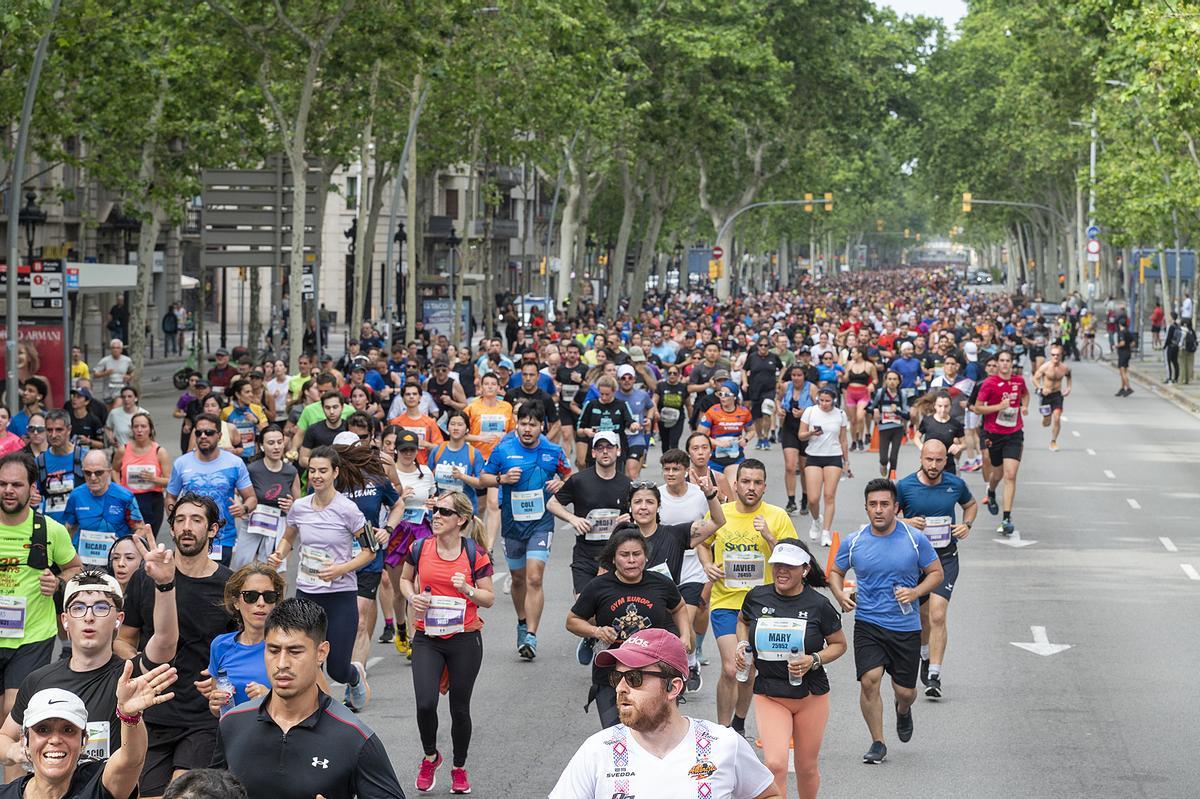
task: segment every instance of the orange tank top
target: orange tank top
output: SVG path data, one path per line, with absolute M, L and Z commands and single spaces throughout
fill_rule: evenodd
M 153 449 L 144 454 L 139 455 L 134 452 L 132 442 L 128 442 L 125 446 L 121 466 L 121 484 L 135 494 L 156 492 L 161 493 L 165 489 L 146 480 L 145 477 L 162 477 L 163 473 L 157 458 L 159 447 L 156 443 Z

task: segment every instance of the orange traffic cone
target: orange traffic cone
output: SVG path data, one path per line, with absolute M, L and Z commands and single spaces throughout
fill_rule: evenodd
M 831 542 L 830 549 L 825 570 L 826 577 L 831 573 L 840 544 L 840 533 L 837 531 L 831 531 Z
M 879 432 L 877 426 L 873 429 L 869 451 L 874 452 L 879 452 Z

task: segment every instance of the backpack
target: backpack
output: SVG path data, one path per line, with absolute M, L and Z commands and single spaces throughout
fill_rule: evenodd
M 33 516 L 31 542 L 27 560 L 28 567 L 40 572 L 50 568 L 47 545 L 48 538 L 47 531 L 46 517 L 39 512 L 31 510 Z
M 73 471 L 75 486 L 85 485 L 85 479 L 83 474 L 82 459 L 86 448 L 75 446 L 73 456 Z M 45 485 L 48 480 L 48 468 L 46 458 L 46 453 L 48 450 L 38 454 L 35 460 L 38 471 L 39 490 Z
M 469 581 L 472 586 L 476 585 L 475 576 L 477 549 L 476 541 L 473 538 L 465 537 L 463 539 L 468 559 L 470 574 L 468 575 Z M 424 543 L 432 538 L 427 537 L 416 540 L 412 545 L 410 549 L 419 570 L 419 566 Z
M 162 331 L 167 334 L 173 334 L 178 332 L 178 320 L 173 310 L 168 310 L 164 315 L 161 322 Z
M 1196 332 L 1190 328 L 1186 328 L 1183 345 L 1186 352 L 1191 353 L 1195 353 L 1197 350 L 1198 341 Z

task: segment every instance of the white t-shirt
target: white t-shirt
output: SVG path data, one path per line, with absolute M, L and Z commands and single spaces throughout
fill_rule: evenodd
M 828 412 L 822 411 L 816 404 L 805 409 L 800 420 L 808 424 L 810 428 L 817 426 L 822 428 L 822 433 L 807 440 L 806 455 L 815 456 L 841 456 L 840 432 L 842 428 L 849 426 L 848 418 L 843 410 L 835 407 Z
M 286 377 L 281 380 L 274 378 L 265 384 L 266 393 L 273 399 L 275 419 L 281 419 L 286 418 L 287 414 L 287 402 L 290 383 Z
M 611 799 L 619 796 L 652 799 L 696 799 L 699 794 L 712 799 L 754 799 L 773 783 L 773 775 L 759 760 L 745 738 L 730 728 L 689 718 L 689 728 L 677 746 L 661 759 L 645 751 L 626 727 L 621 725 L 598 732 L 587 739 L 572 758 L 549 795 L 549 799 Z M 706 781 L 711 791 L 704 794 L 698 793 L 702 781 Z
M 123 354 L 115 359 L 110 355 L 106 355 L 96 364 L 96 371 L 105 371 L 112 370 L 112 373 L 105 378 L 105 397 L 117 397 L 125 384 L 124 375 L 132 370 L 132 361 L 127 355 Z
M 677 524 L 690 523 L 704 518 L 709 511 L 708 504 L 701 489 L 696 484 L 686 483 L 687 489 L 683 497 L 673 497 L 665 484 L 658 486 L 661 498 L 659 518 L 661 524 Z M 694 549 L 686 549 L 683 557 L 679 585 L 707 582 L 707 578 Z
M 117 449 L 122 449 L 132 436 L 131 423 L 132 416 L 136 413 L 144 413 L 145 409 L 138 405 L 133 412 L 126 412 L 122 405 L 110 411 L 105 425 L 108 430 L 112 432 L 115 440 Z
M 428 512 L 425 506 L 425 500 L 436 494 L 437 486 L 434 474 L 427 466 L 416 464 L 416 471 L 407 472 L 396 469 L 402 488 L 413 488 L 413 493 L 403 501 L 405 507 L 404 520 L 414 523 L 429 521 Z

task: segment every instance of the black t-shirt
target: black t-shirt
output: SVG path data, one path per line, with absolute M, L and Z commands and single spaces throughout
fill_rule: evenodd
M 292 463 L 284 462 L 279 472 L 274 472 L 267 468 L 264 460 L 260 459 L 250 463 L 247 467 L 258 502 L 277 507 L 279 499 L 291 493 L 293 482 L 298 473 L 296 467 Z
M 630 480 L 619 467 L 613 478 L 607 480 L 600 477 L 593 466 L 569 476 L 555 496 L 562 505 L 570 507 L 575 515 L 586 518 L 595 511 L 609 511 L 605 515 L 614 519 L 612 511 L 618 516 L 629 512 Z M 592 533 L 594 540 L 588 540 L 587 536 L 577 534 L 574 551 L 574 561 L 594 564 L 607 542 L 607 535 L 601 538 L 601 530 Z M 615 525 L 615 521 L 606 525 L 610 534 Z
M 307 427 L 302 440 L 302 446 L 311 450 L 319 446 L 332 446 L 333 441 L 337 434 L 346 430 L 346 424 L 344 419 L 339 421 L 338 426 L 334 428 L 328 427 L 327 420 L 323 419 Z
M 467 398 L 473 397 L 475 393 L 475 369 L 473 360 L 466 363 L 459 362 L 452 366 L 452 371 L 456 373 L 459 377 L 459 383 L 462 387 Z
M 103 440 L 103 431 L 104 426 L 102 421 L 96 416 L 89 412 L 82 419 L 75 416 L 74 413 L 70 414 L 71 422 L 71 432 L 73 439 L 78 440 L 82 438 Z
M 453 398 L 453 389 L 456 381 L 448 376 L 445 381 L 441 382 L 432 377 L 427 380 L 425 389 L 433 398 L 437 404 L 441 412 L 448 413 L 455 409 L 444 401 L 448 397 Z
M 213 574 L 203 578 L 192 578 L 177 570 L 175 578 L 175 596 L 178 613 L 179 637 L 175 658 L 171 662 L 179 672 L 173 700 L 145 710 L 146 722 L 162 726 L 180 728 L 214 728 L 217 722 L 209 710 L 207 701 L 196 689 L 193 683 L 201 678 L 200 672 L 208 667 L 211 641 L 218 635 L 237 630 L 234 620 L 223 607 L 224 587 L 233 572 L 226 567 L 219 565 Z M 142 650 L 153 633 L 153 609 L 157 590 L 152 579 L 140 568 L 130 579 L 125 598 L 125 624 L 140 631 L 138 648 Z
M 657 384 L 656 391 L 658 398 L 657 406 L 660 412 L 664 409 L 674 409 L 678 411 L 679 421 L 672 425 L 662 425 L 666 427 L 673 427 L 681 423 L 686 413 L 686 402 L 688 394 L 686 384 L 682 382 L 673 384 L 667 381 L 662 381 Z
M 607 404 L 603 403 L 598 398 L 587 402 L 583 405 L 576 429 L 585 428 L 595 431 L 612 431 L 618 433 L 622 455 L 628 453 L 627 429 L 634 421 L 632 414 L 626 402 L 615 398 Z M 592 462 L 590 437 L 586 442 L 588 446 L 588 464 Z
M 72 777 L 71 783 L 63 799 L 117 799 L 102 785 L 102 780 L 105 764 L 101 762 L 87 761 L 78 765 Z M 0 799 L 23 799 L 25 788 L 34 775 L 29 774 L 0 787 Z M 137 797 L 138 791 L 136 786 L 128 798 Z
M 571 610 L 574 614 L 584 620 L 593 619 L 598 627 L 612 627 L 617 634 L 618 644 L 641 630 L 652 628 L 665 629 L 678 634 L 671 611 L 683 601 L 677 587 L 670 579 L 658 573 L 647 570 L 637 584 L 623 583 L 612 571 L 601 574 L 586 585 Z M 603 685 L 610 670 L 593 666 L 593 681 Z
M 756 399 L 773 396 L 778 374 L 783 368 L 782 363 L 778 356 L 769 352 L 763 357 L 755 350 L 747 356 L 744 366 L 747 373 L 747 379 L 750 396 Z
M 941 422 L 929 414 L 921 418 L 919 431 L 923 437 L 941 441 L 949 449 L 955 438 L 962 438 L 964 434 L 964 427 L 962 422 L 952 417 L 947 422 Z
M 686 551 L 691 548 L 691 522 L 678 524 L 659 525 L 654 534 L 646 538 L 647 550 L 647 571 L 657 567 L 660 574 L 663 567 L 667 569 L 672 580 L 679 585 L 683 558 Z
M 550 426 L 558 421 L 558 409 L 556 400 L 542 389 L 538 388 L 532 394 L 524 392 L 522 386 L 509 390 L 503 398 L 513 406 L 515 416 L 518 405 L 527 402 L 541 402 L 544 413 L 543 429 L 548 430 Z
M 69 659 L 61 659 L 33 671 L 20 685 L 11 714 L 14 721 L 20 726 L 29 701 L 38 691 L 48 688 L 60 688 L 78 696 L 84 703 L 88 711 L 88 740 L 81 754 L 100 760 L 107 759 L 120 745 L 121 724 L 115 714 L 116 702 L 115 691 L 125 665 L 125 660 L 114 655 L 106 664 L 96 669 L 78 672 L 70 669 Z
M 756 674 L 753 693 L 776 697 L 797 698 L 828 693 L 830 684 L 824 669 L 807 672 L 800 686 L 790 685 L 787 660 L 792 645 L 798 645 L 801 627 L 803 630 L 803 653 L 810 654 L 821 651 L 827 638 L 842 627 L 840 615 L 827 598 L 808 585 L 800 594 L 790 597 L 779 594 L 771 584 L 752 588 L 744 599 L 740 616 L 749 627 L 749 640 L 755 656 Z M 761 619 L 765 619 L 763 630 L 759 630 Z
M 582 388 L 585 382 L 587 371 L 586 366 L 581 363 L 572 368 L 564 365 L 559 366 L 555 375 L 559 388 L 559 401 L 563 408 L 569 409 L 569 403 L 574 402 L 582 407 L 583 395 L 587 393 Z

